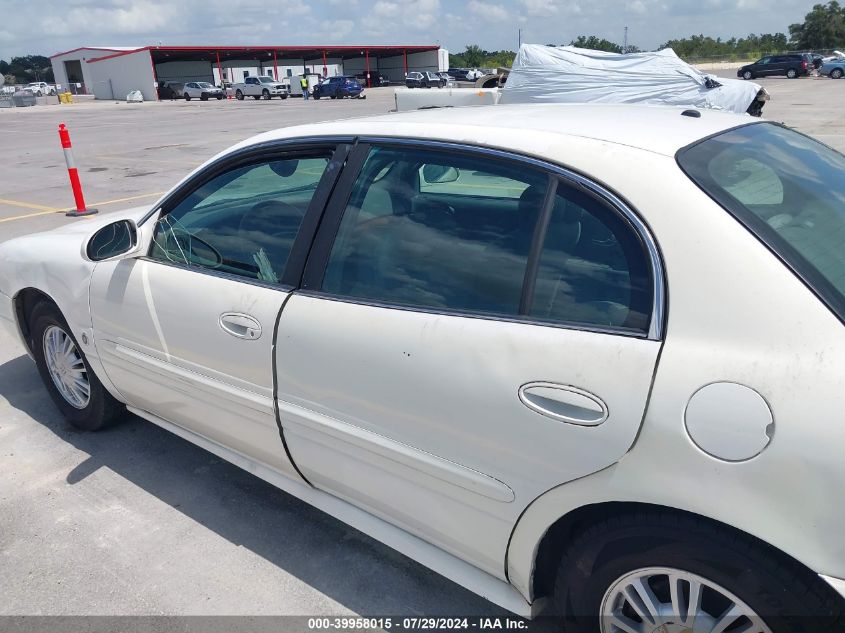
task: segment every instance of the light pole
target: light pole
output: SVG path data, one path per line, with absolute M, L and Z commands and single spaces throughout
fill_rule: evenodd
M 520 47 L 521 49 L 521 33 L 522 29 L 520 27 L 518 30 L 518 51 Z

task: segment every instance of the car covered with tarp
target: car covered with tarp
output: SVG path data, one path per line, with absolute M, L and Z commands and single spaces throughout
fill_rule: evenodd
M 566 46 L 560 47 L 526 44 L 521 46 L 501 94 L 500 103 L 635 103 L 708 108 L 760 116 L 769 95 L 761 86 L 752 82 L 717 77 L 703 72 L 683 61 L 669 48 L 653 52 L 621 54 Z

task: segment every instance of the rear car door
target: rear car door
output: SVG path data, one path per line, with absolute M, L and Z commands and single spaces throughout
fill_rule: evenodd
M 292 288 L 285 278 L 304 258 L 295 254 L 307 248 L 313 233 L 305 217 L 318 217 L 340 165 L 332 159 L 336 147 L 323 144 L 311 147 L 250 150 L 200 176 L 163 204 L 147 257 L 98 264 L 91 281 L 90 302 L 96 346 L 107 373 L 129 405 L 238 452 L 275 470 L 294 474 L 284 450 L 275 413 L 272 351 L 278 316 Z
M 642 223 L 615 198 L 574 174 L 501 153 L 444 144 L 405 144 L 384 141 L 356 146 L 323 221 L 305 271 L 302 291 L 293 293 L 282 314 L 276 356 L 280 418 L 291 454 L 304 476 L 314 485 L 362 507 L 501 577 L 507 540 L 518 516 L 533 499 L 552 487 L 602 469 L 619 459 L 634 441 L 642 419 L 660 345 L 663 283 L 655 248 Z

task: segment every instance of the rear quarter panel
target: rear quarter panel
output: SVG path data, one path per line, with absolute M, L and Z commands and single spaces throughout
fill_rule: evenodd
M 845 327 L 774 255 L 682 174 L 672 158 L 621 147 L 577 151 L 571 146 L 572 166 L 594 176 L 628 199 L 652 228 L 665 262 L 669 293 L 667 332 L 643 426 L 635 445 L 617 464 L 589 477 L 560 486 L 539 497 L 526 511 L 513 532 L 507 559 L 509 579 L 528 600 L 532 598 L 531 577 L 538 544 L 550 525 L 568 512 L 585 505 L 609 501 L 642 502 L 678 508 L 730 524 L 777 547 L 819 573 L 845 577 L 845 543 L 839 536 L 845 528 L 845 508 L 838 502 L 845 477 L 845 396 L 841 385 L 845 370 Z M 702 386 L 718 381 L 738 382 L 759 392 L 771 407 L 775 423 L 773 440 L 761 454 L 745 462 L 728 463 L 705 454 L 691 441 L 685 430 L 684 413 L 690 397 Z

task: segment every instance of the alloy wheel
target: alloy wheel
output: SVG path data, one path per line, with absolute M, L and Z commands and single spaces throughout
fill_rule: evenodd
M 43 343 L 43 350 L 48 372 L 56 388 L 68 404 L 77 409 L 83 409 L 89 404 L 91 391 L 86 367 L 82 357 L 73 340 L 62 328 L 53 325 L 44 330 Z
M 600 607 L 601 633 L 771 633 L 770 629 L 752 609 L 736 596 L 716 583 L 693 573 L 677 569 L 653 567 L 635 570 L 615 580 L 605 594 Z

